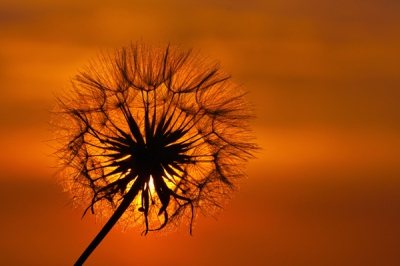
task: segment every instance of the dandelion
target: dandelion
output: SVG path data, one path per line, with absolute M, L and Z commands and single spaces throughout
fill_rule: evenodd
M 239 87 L 232 83 L 230 76 L 221 71 L 218 63 L 212 63 L 191 51 L 169 46 L 148 46 L 142 43 L 137 43 L 121 49 L 112 54 L 101 55 L 80 72 L 72 81 L 68 92 L 58 96 L 54 120 L 57 130 L 57 156 L 61 165 L 60 175 L 65 191 L 70 192 L 72 205 L 84 208 L 84 216 L 88 211 L 100 218 L 107 218 L 107 223 L 75 264 L 81 265 L 117 222 L 124 228 L 138 226 L 144 235 L 152 231 L 170 231 L 178 228 L 180 224 L 187 224 L 191 235 L 195 218 L 200 213 L 214 215 L 237 188 L 237 179 L 244 177 L 243 166 L 257 148 L 252 139 L 248 125 L 251 114 L 248 103 Z

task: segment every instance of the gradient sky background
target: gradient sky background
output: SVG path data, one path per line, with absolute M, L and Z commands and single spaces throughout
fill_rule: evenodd
M 242 180 L 241 191 L 216 219 L 200 217 L 195 227 L 193 237 L 188 236 L 187 228 L 169 236 L 153 235 L 143 237 L 134 229 L 122 233 L 115 227 L 87 261 L 87 265 L 388 265 L 400 265 L 400 2 L 396 0 L 353 0 L 302 1 L 294 0 L 258 1 L 249 0 L 197 1 L 65 1 L 34 1 L 2 0 L 0 7 L 0 265 L 72 265 L 101 228 L 90 216 L 80 219 L 82 212 L 72 210 L 66 205 L 67 197 L 54 179 L 53 160 L 47 156 L 52 152 L 46 141 L 52 138 L 48 123 L 54 102 L 53 93 L 59 92 L 86 62 L 102 50 L 118 48 L 133 41 L 179 44 L 185 47 L 193 47 L 211 58 L 220 60 L 225 70 L 231 73 L 235 82 L 249 90 L 248 99 L 254 103 L 257 117 L 252 124 L 262 150 L 247 167 L 248 179 Z

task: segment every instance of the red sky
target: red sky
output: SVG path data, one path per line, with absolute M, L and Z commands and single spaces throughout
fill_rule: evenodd
M 80 220 L 81 213 L 66 206 L 67 197 L 54 179 L 54 162 L 48 156 L 52 151 L 47 140 L 51 139 L 49 111 L 54 104 L 53 93 L 59 92 L 86 62 L 101 51 L 111 50 L 138 40 L 156 43 L 169 43 L 193 48 L 213 59 L 220 60 L 224 69 L 232 74 L 234 81 L 249 90 L 248 99 L 253 102 L 257 118 L 253 122 L 254 131 L 263 149 L 247 167 L 248 179 L 242 180 L 241 190 L 217 219 L 200 217 L 191 238 L 184 227 L 179 234 L 142 237 L 135 229 L 122 233 L 116 227 L 87 261 L 87 265 L 189 265 L 400 265 L 400 226 L 400 47 L 400 5 L 398 1 L 199 1 L 96 1 L 42 1 L 3 1 L 0 5 L 0 141 L 0 263 L 6 265 L 71 265 L 101 228 L 90 216 Z

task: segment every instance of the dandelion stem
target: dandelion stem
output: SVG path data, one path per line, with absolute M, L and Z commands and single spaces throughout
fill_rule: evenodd
M 87 259 L 95 249 L 109 232 L 113 227 L 129 206 L 139 191 L 134 187 L 133 186 L 125 196 L 121 203 L 113 214 L 101 230 L 89 245 L 79 258 L 74 265 L 75 266 L 81 266 Z

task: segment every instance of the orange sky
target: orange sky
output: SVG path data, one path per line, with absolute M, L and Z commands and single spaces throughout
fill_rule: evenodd
M 242 181 L 241 191 L 219 216 L 217 221 L 210 217 L 198 219 L 193 237 L 188 236 L 186 227 L 179 234 L 141 237 L 135 229 L 122 233 L 114 229 L 87 261 L 87 265 L 173 265 L 309 265 L 400 265 L 400 226 L 400 28 L 400 5 L 398 1 L 295 1 L 145 1 L 42 1 L 1 1 L 0 6 L 0 149 L 0 265 L 71 265 L 102 227 L 89 216 L 80 221 L 81 213 L 64 207 L 68 198 L 61 193 L 61 187 L 53 182 L 54 162 L 46 155 L 52 152 L 46 141 L 52 138 L 48 123 L 54 102 L 53 94 L 68 85 L 68 80 L 91 58 L 101 50 L 114 49 L 133 41 L 179 44 L 185 47 L 193 47 L 211 58 L 220 60 L 225 70 L 231 73 L 235 82 L 242 84 L 249 92 L 248 99 L 254 103 L 257 118 L 253 123 L 254 130 L 263 149 L 247 167 L 248 179 Z

